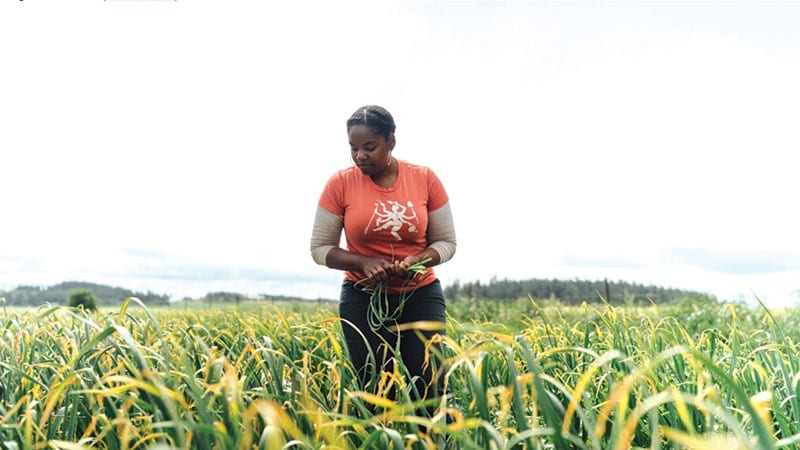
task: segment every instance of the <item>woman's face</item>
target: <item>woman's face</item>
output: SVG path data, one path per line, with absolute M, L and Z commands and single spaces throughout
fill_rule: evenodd
M 353 161 L 364 174 L 374 177 L 383 173 L 389 166 L 392 160 L 391 153 L 395 144 L 395 139 L 394 134 L 390 135 L 388 140 L 382 136 L 376 133 L 369 127 L 362 125 L 355 125 L 348 130 L 348 134 L 351 151 L 351 157 Z

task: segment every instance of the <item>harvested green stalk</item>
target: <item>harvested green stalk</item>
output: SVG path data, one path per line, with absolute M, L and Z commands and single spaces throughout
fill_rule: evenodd
M 426 264 L 431 260 L 428 258 L 411 265 L 408 269 L 408 275 L 403 287 L 402 292 L 399 296 L 398 305 L 393 308 L 390 295 L 388 292 L 388 280 L 379 281 L 375 286 L 368 286 L 362 287 L 362 290 L 370 294 L 370 300 L 367 312 L 367 320 L 371 329 L 376 330 L 386 325 L 397 321 L 402 314 L 406 303 L 411 297 L 417 288 L 409 289 L 409 288 L 417 276 L 427 274 L 427 269 Z M 357 284 L 361 284 L 366 283 L 366 278 L 359 281 Z

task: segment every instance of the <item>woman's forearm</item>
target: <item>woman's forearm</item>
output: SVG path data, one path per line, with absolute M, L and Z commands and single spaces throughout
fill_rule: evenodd
M 330 268 L 347 271 L 362 271 L 366 262 L 365 258 L 370 258 L 363 255 L 353 253 L 338 247 L 329 250 L 326 258 L 325 265 Z
M 427 261 L 423 264 L 427 267 L 431 267 L 440 264 L 441 260 L 439 253 L 435 249 L 431 247 L 427 247 L 421 252 L 415 255 L 410 256 L 405 260 L 409 265 L 413 265 L 423 261 Z

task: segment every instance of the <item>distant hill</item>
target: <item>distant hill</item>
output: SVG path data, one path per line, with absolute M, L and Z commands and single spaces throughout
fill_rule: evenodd
M 9 291 L 0 291 L 0 297 L 5 297 L 7 305 L 26 306 L 37 306 L 47 303 L 55 305 L 65 304 L 70 292 L 77 289 L 91 290 L 98 300 L 99 305 L 120 305 L 127 297 L 138 297 L 144 304 L 155 305 L 169 304 L 169 295 L 157 294 L 149 291 L 144 293 L 132 291 L 128 289 L 87 282 L 69 281 L 47 287 L 33 286 L 19 286 Z

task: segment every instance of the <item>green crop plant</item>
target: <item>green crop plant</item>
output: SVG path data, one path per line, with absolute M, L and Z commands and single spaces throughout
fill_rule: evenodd
M 393 401 L 361 391 L 342 344 L 341 327 L 333 306 L 244 302 L 237 306 L 184 309 L 171 307 L 148 308 L 131 298 L 118 310 L 93 313 L 71 308 L 7 309 L 0 324 L 0 448 L 33 449 L 403 449 L 715 449 L 792 449 L 800 445 L 800 369 L 794 310 L 776 311 L 742 305 L 581 306 L 541 305 L 533 301 L 492 305 L 488 314 L 460 301 L 451 302 L 445 336 L 438 336 L 447 392 L 434 417 L 416 416 L 422 405 L 411 401 L 401 367 L 378 381 L 395 386 L 402 400 Z M 488 320 L 493 314 L 518 316 L 515 323 L 498 324 Z M 705 325 L 713 318 L 713 327 L 691 323 L 691 314 Z

